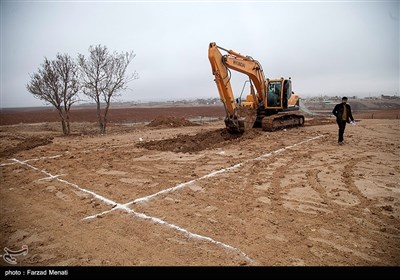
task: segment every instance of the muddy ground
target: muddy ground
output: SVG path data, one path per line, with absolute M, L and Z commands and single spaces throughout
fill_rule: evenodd
M 337 127 L 331 119 L 316 119 L 307 119 L 304 127 L 272 132 L 265 132 L 257 129 L 240 137 L 227 135 L 222 120 L 193 126 L 110 125 L 107 135 L 97 135 L 95 123 L 73 123 L 73 136 L 63 137 L 58 123 L 17 124 L 0 126 L 0 209 L 1 251 L 5 247 L 16 250 L 28 245 L 28 254 L 16 256 L 17 265 L 53 265 L 156 266 L 160 265 L 185 266 L 282 266 L 321 266 L 400 266 L 400 120 L 372 119 L 358 119 L 357 125 L 346 127 L 344 146 L 337 145 Z M 0 258 L 0 265 L 8 265 L 4 260 Z

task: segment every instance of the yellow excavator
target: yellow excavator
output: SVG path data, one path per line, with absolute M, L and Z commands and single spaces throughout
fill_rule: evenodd
M 299 96 L 292 92 L 292 88 L 291 79 L 266 79 L 264 75 L 262 67 L 260 63 L 249 56 L 240 55 L 240 53 L 217 46 L 215 42 L 210 42 L 208 52 L 208 57 L 210 61 L 212 70 L 222 103 L 223 103 L 226 111 L 225 123 L 227 130 L 231 133 L 242 133 L 254 127 L 261 127 L 266 131 L 272 131 L 285 128 L 304 125 L 304 116 L 295 112 L 299 110 Z M 232 89 L 230 81 L 231 77 L 230 69 L 246 74 L 249 78 L 250 88 L 250 92 L 243 101 L 241 93 L 240 98 L 235 98 Z M 227 53 L 222 56 L 220 50 Z

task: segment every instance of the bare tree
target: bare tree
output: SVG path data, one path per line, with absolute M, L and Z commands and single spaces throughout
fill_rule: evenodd
M 77 101 L 77 94 L 79 90 L 78 70 L 77 65 L 69 55 L 65 54 L 57 54 L 56 60 L 50 60 L 45 58 L 44 62 L 38 70 L 38 72 L 30 76 L 31 80 L 26 86 L 27 90 L 37 98 L 53 105 L 57 110 L 61 120 L 63 132 L 66 136 L 70 134 L 70 109 L 73 103 Z
M 136 55 L 132 52 L 119 53 L 115 52 L 110 54 L 106 46 L 98 45 L 94 47 L 90 45 L 89 50 L 90 56 L 87 58 L 80 53 L 78 57 L 78 63 L 80 67 L 81 73 L 82 92 L 96 102 L 97 108 L 97 114 L 100 133 L 106 133 L 107 117 L 108 112 L 112 98 L 118 96 L 121 91 L 127 88 L 129 82 L 138 78 L 136 71 L 129 75 L 126 75 L 127 67 Z

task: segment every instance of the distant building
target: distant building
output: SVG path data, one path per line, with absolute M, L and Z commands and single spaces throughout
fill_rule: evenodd
M 383 95 L 382 93 L 381 98 L 384 99 L 399 99 L 399 97 L 395 95 L 391 96 L 387 95 Z

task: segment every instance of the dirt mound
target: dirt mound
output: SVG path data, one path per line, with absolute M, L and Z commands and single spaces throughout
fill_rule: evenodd
M 256 130 L 251 130 L 243 134 L 229 134 L 225 128 L 201 133 L 194 135 L 183 135 L 181 134 L 174 138 L 162 140 L 146 142 L 142 143 L 138 143 L 136 146 L 152 150 L 179 152 L 188 153 L 201 151 L 206 149 L 222 147 L 232 143 L 237 143 L 245 140 L 254 138 L 260 135 L 260 132 Z
M 14 141 L 15 140 L 20 140 L 15 144 L 5 146 L 4 145 L 0 151 L 0 158 L 9 157 L 16 153 L 20 151 L 29 150 L 39 146 L 43 146 L 52 143 L 52 141 L 53 137 L 31 137 L 20 139 L 20 137 L 15 137 Z
M 313 118 L 306 118 L 305 121 L 304 125 L 307 126 L 312 126 L 323 125 L 332 124 L 336 123 L 336 119 L 333 117 L 315 117 Z
M 192 122 L 191 122 L 184 118 L 179 118 L 172 116 L 158 116 L 146 126 L 151 127 L 177 127 L 190 126 L 194 126 L 199 125 Z

